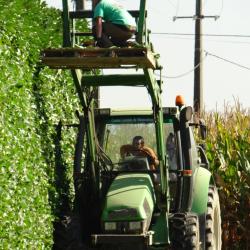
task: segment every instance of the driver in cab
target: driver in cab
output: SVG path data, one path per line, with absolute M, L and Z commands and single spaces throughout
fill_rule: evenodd
M 159 165 L 159 161 L 155 153 L 151 148 L 144 146 L 144 138 L 141 136 L 135 136 L 132 141 L 132 144 L 129 144 L 121 146 L 120 150 L 120 154 L 122 158 L 126 157 L 127 156 L 132 156 L 130 155 L 136 156 L 147 157 L 150 167 L 151 170 L 155 170 L 157 165 Z

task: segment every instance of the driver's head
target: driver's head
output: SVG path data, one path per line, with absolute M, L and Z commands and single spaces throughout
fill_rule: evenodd
M 132 144 L 135 148 L 139 149 L 143 147 L 144 145 L 144 138 L 141 136 L 135 136 L 133 139 Z

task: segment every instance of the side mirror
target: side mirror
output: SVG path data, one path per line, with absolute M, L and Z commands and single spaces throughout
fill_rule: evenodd
M 182 121 L 187 122 L 191 120 L 192 119 L 193 111 L 192 107 L 190 106 L 188 106 L 184 108 L 180 111 L 180 117 Z

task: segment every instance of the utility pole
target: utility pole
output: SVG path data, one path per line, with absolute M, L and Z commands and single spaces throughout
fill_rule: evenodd
M 204 107 L 203 96 L 203 74 L 202 53 L 203 49 L 202 32 L 202 19 L 204 18 L 202 15 L 202 0 L 196 0 L 196 6 L 195 27 L 195 42 L 194 63 L 194 69 L 195 67 L 194 76 L 194 91 L 193 102 L 194 112 L 198 114 L 198 116 L 200 115 Z
M 193 18 L 195 21 L 195 41 L 194 62 L 194 92 L 193 103 L 194 111 L 199 117 L 202 112 L 203 107 L 204 109 L 203 94 L 203 76 L 202 55 L 203 48 L 202 37 L 202 19 L 207 18 L 213 18 L 216 20 L 220 17 L 218 16 L 205 16 L 203 15 L 202 0 L 196 0 L 196 15 L 194 16 L 177 16 L 173 18 L 174 22 L 176 19 Z

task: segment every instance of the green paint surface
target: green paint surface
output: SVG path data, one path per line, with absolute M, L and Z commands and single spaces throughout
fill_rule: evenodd
M 166 244 L 167 242 L 167 217 L 166 212 L 162 212 L 160 215 L 155 218 L 155 221 L 151 226 L 150 230 L 154 231 L 153 240 L 153 244 L 155 245 L 159 245 Z
M 106 201 L 102 216 L 103 221 L 118 221 L 144 220 L 151 216 L 154 208 L 155 198 L 153 188 L 153 184 L 151 178 L 148 174 L 140 173 L 134 173 L 129 174 L 122 174 L 116 177 L 111 186 L 107 194 Z M 118 219 L 117 218 L 113 218 L 109 215 L 115 211 L 120 211 L 124 209 L 133 209 L 133 213 L 125 213 L 120 215 Z
M 208 194 L 208 190 L 211 176 L 211 174 L 207 169 L 200 167 L 199 167 L 195 170 L 194 177 L 193 195 L 193 199 L 191 211 L 200 214 L 205 213 L 207 209 Z

